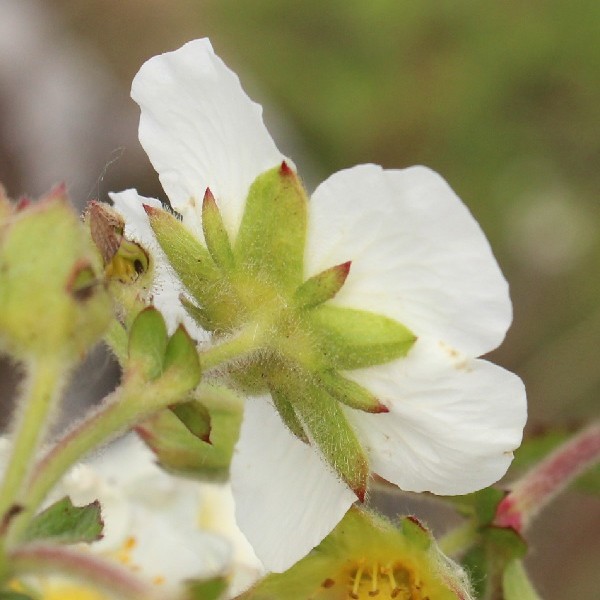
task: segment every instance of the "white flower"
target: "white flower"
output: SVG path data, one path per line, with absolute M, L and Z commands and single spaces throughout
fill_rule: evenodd
M 371 470 L 406 490 L 451 494 L 468 493 L 497 481 L 505 472 L 520 441 L 526 417 L 525 391 L 519 378 L 501 368 L 478 358 L 501 344 L 512 317 L 508 288 L 482 231 L 465 206 L 441 177 L 423 166 L 390 171 L 374 165 L 362 165 L 334 174 L 314 191 L 309 207 L 304 273 L 306 279 L 332 266 L 352 260 L 350 275 L 330 304 L 364 310 L 389 317 L 408 327 L 419 338 L 406 356 L 384 364 L 343 373 L 376 395 L 390 412 L 371 414 L 343 407 L 367 454 Z M 260 108 L 245 95 L 237 78 L 213 52 L 208 40 L 199 40 L 147 61 L 133 81 L 132 96 L 141 107 L 139 138 L 158 174 L 173 208 L 182 215 L 184 224 L 202 240 L 201 200 L 208 186 L 217 201 L 230 239 L 234 240 L 241 222 L 248 189 L 257 176 L 284 160 L 264 126 Z M 341 518 L 357 497 L 321 458 L 319 452 L 290 433 L 267 396 L 249 397 L 231 471 L 238 523 L 269 570 L 284 570 L 316 545 Z M 113 196 L 116 208 L 126 217 L 126 236 L 153 248 L 158 246 L 138 204 L 147 201 L 131 190 Z M 155 302 L 172 319 L 181 319 L 183 311 L 172 290 L 181 288 L 166 266 L 154 285 Z
M 176 597 L 183 580 L 227 576 L 231 581 L 231 595 L 247 587 L 261 574 L 261 567 L 248 543 L 235 525 L 231 491 L 227 485 L 202 483 L 173 477 L 155 465 L 153 453 L 134 435 L 129 435 L 115 443 L 93 459 L 74 466 L 54 490 L 48 504 L 67 495 L 76 506 L 84 506 L 96 500 L 100 501 L 104 526 L 102 539 L 90 545 L 82 544 L 81 551 L 94 553 L 123 565 L 169 597 Z M 53 575 L 42 577 L 29 577 L 27 583 L 36 589 L 44 600 L 75 598 L 104 598 L 102 593 L 82 584 Z

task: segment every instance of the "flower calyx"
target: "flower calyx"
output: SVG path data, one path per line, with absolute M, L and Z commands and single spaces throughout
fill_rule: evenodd
M 380 400 L 349 377 L 347 371 L 390 361 L 406 354 L 417 338 L 405 326 L 385 316 L 335 305 L 331 302 L 344 285 L 352 268 L 350 259 L 307 278 L 304 263 L 308 207 L 307 195 L 295 171 L 284 161 L 281 165 L 261 174 L 250 187 L 243 216 L 236 237 L 232 236 L 218 208 L 219 200 L 207 189 L 202 204 L 202 241 L 181 221 L 167 211 L 148 206 L 144 207 L 157 240 L 190 296 L 181 301 L 198 325 L 212 334 L 213 347 L 203 355 L 203 367 L 207 370 L 216 367 L 239 388 L 248 393 L 270 393 L 283 421 L 298 438 L 317 446 L 324 457 L 362 501 L 365 495 L 369 473 L 367 458 L 341 405 L 372 413 L 387 412 L 387 408 Z M 230 356 L 225 351 L 229 348 L 236 349 Z

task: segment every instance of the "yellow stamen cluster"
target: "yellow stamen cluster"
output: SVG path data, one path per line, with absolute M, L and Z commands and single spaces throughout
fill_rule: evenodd
M 368 600 L 372 599 L 383 600 L 429 600 L 428 596 L 422 594 L 422 586 L 415 574 L 400 562 L 392 562 L 385 564 L 376 561 L 372 562 L 364 560 L 355 561 L 336 578 L 327 578 L 321 584 L 321 591 L 332 598 L 337 598 L 345 600 Z

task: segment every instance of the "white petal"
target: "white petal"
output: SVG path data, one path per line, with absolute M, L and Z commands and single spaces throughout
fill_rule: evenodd
M 140 141 L 156 170 L 174 208 L 184 214 L 194 211 L 199 219 L 199 210 L 206 187 L 210 188 L 217 201 L 230 234 L 234 235 L 239 225 L 249 186 L 259 174 L 279 164 L 284 158 L 278 150 L 263 123 L 261 107 L 250 100 L 241 87 L 238 77 L 214 53 L 209 41 L 204 39 L 190 42 L 178 50 L 152 58 L 143 65 L 132 84 L 132 96 L 142 109 L 139 131 Z
M 249 398 L 246 403 L 240 438 L 237 444 L 231 467 L 231 478 L 238 524 L 254 548 L 257 555 L 268 570 L 281 572 L 303 557 L 326 536 L 341 519 L 356 498 L 346 485 L 341 482 L 312 447 L 300 441 L 288 431 L 275 410 L 265 398 Z
M 512 319 L 508 288 L 482 231 L 465 206 L 440 176 L 423 166 L 391 171 L 374 165 L 363 165 L 335 174 L 317 188 L 311 200 L 306 257 L 307 275 L 311 276 L 329 267 L 350 260 L 352 264 L 348 280 L 333 301 L 337 304 L 371 311 L 389 316 L 408 326 L 418 336 L 430 336 L 442 340 L 471 356 L 478 356 L 493 349 L 501 342 Z
M 148 299 L 162 314 L 167 324 L 168 329 L 171 335 L 179 323 L 183 323 L 191 336 L 199 342 L 209 339 L 209 334 L 199 327 L 186 311 L 178 298 L 185 290 L 157 241 L 152 230 L 146 213 L 143 208 L 143 204 L 158 208 L 163 208 L 158 200 L 139 196 L 135 190 L 130 189 L 122 192 L 108 194 L 114 203 L 114 209 L 125 219 L 125 237 L 141 245 L 154 261 L 154 281 Z
M 349 375 L 376 394 L 390 409 L 389 413 L 373 415 L 347 409 L 347 414 L 356 427 L 368 453 L 373 471 L 407 491 L 429 491 L 439 494 L 465 494 L 490 485 L 503 476 L 512 460 L 512 451 L 519 446 L 526 417 L 526 400 L 524 386 L 517 376 L 487 361 L 470 359 L 420 339 L 406 358 L 388 364 L 353 372 Z
M 145 578 L 167 588 L 174 589 L 185 579 L 218 575 L 226 572 L 231 564 L 231 542 L 215 532 L 208 532 L 200 528 L 198 516 L 204 501 L 202 486 L 194 481 L 175 478 L 155 465 L 153 454 L 131 433 L 115 443 L 85 464 L 77 465 L 62 481 L 55 494 L 58 498 L 68 494 L 76 505 L 83 505 L 98 499 L 101 503 L 105 537 L 91 546 L 90 550 L 122 562 Z

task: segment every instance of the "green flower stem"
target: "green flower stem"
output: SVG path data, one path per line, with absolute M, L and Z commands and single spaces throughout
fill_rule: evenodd
M 203 372 L 226 363 L 241 358 L 246 355 L 255 351 L 260 347 L 262 336 L 262 331 L 258 323 L 252 323 L 251 325 L 243 329 L 224 341 L 211 347 L 200 353 L 200 361 Z
M 24 481 L 27 476 L 42 437 L 47 426 L 49 414 L 62 389 L 62 385 L 65 378 L 65 366 L 62 362 L 46 359 L 31 362 L 26 395 L 19 404 L 23 406 L 14 438 L 11 457 L 7 467 L 0 491 L 0 518 L 17 501 Z
M 42 572 L 59 573 L 78 579 L 83 583 L 107 590 L 110 594 L 116 594 L 125 600 L 157 600 L 165 597 L 164 591 L 151 586 L 133 575 L 130 571 L 114 563 L 88 553 L 84 553 L 72 548 L 41 543 L 37 543 L 20 547 L 9 553 L 9 558 L 12 572 L 16 575 L 38 574 Z
M 160 380 L 149 384 L 131 379 L 106 398 L 101 409 L 93 413 L 64 436 L 41 460 L 36 466 L 29 480 L 26 496 L 27 504 L 24 511 L 14 518 L 9 528 L 8 544 L 16 542 L 47 494 L 68 469 L 94 449 L 101 446 L 159 410 L 184 399 L 179 391 L 175 396 L 170 390 L 170 386 Z
M 463 553 L 471 547 L 477 540 L 477 524 L 473 521 L 468 521 L 463 524 L 451 530 L 438 540 L 438 544 L 443 553 L 451 557 L 455 557 Z
M 503 577 L 503 591 L 505 600 L 542 600 L 534 588 L 525 570 L 521 561 L 517 560 L 513 560 L 505 569 Z

